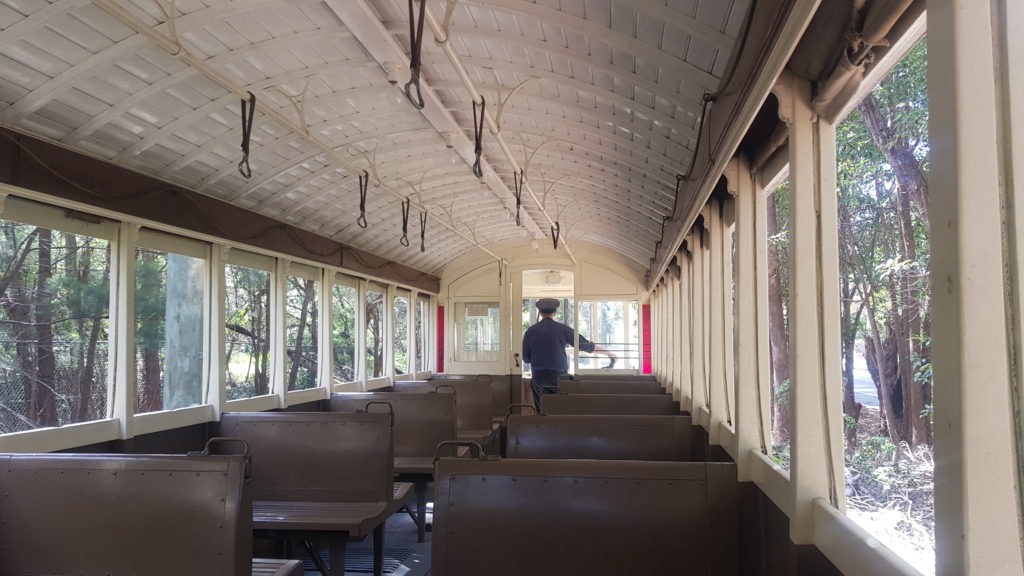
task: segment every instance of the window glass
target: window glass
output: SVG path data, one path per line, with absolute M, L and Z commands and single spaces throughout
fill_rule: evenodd
M 333 288 L 332 342 L 333 360 L 333 383 L 341 383 L 356 381 L 356 356 L 358 293 L 355 280 L 343 280 L 339 279 Z
M 456 361 L 498 361 L 500 351 L 500 304 L 496 302 L 457 302 L 455 307 L 457 338 Z
M 142 413 L 181 408 L 201 403 L 203 384 L 205 261 L 196 257 L 144 247 L 136 247 L 134 303 L 136 382 L 137 386 L 136 411 Z
M 636 321 L 637 303 L 621 301 L 585 301 L 580 303 L 580 334 L 595 344 L 615 354 L 616 358 L 614 365 L 604 354 L 580 351 L 579 366 L 580 370 L 597 369 L 635 370 L 639 368 L 639 360 Z
M 267 271 L 229 264 L 225 266 L 225 321 L 226 391 L 228 400 L 241 399 L 270 394 L 270 311 L 271 274 Z
M 317 386 L 317 375 L 319 327 L 318 308 L 319 282 L 305 277 L 288 276 L 286 283 L 286 335 L 287 371 L 286 375 L 287 391 L 313 388 Z
M 366 378 L 377 378 L 384 376 L 384 304 L 385 288 L 370 283 L 367 287 L 365 296 L 366 348 Z
M 0 384 L 0 434 L 89 421 L 105 418 L 108 404 L 108 370 L 110 241 L 35 226 L 0 220 Z
M 788 470 L 790 466 L 790 447 L 791 413 L 789 331 L 788 317 L 789 289 L 789 256 L 790 252 L 789 229 L 790 190 L 788 180 L 767 196 L 768 272 L 769 342 L 771 361 L 772 447 L 773 457 L 780 466 Z
M 428 319 L 429 299 L 421 296 L 417 298 L 415 314 L 415 329 L 416 353 L 415 364 L 418 371 L 428 371 L 427 358 L 429 343 L 429 330 Z
M 393 301 L 393 339 L 392 337 L 394 375 L 410 373 L 408 358 L 408 344 L 409 328 L 408 324 L 410 292 L 406 291 L 399 291 Z

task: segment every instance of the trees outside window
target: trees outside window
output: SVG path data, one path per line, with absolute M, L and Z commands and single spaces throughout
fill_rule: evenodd
M 366 378 L 378 378 L 384 376 L 384 316 L 385 288 L 371 283 L 367 288 L 365 294 L 366 352 Z
M 350 382 L 357 380 L 356 365 L 357 316 L 358 308 L 358 281 L 338 275 L 333 290 L 333 300 L 332 319 L 333 383 L 338 384 Z
M 227 264 L 225 268 L 225 335 L 227 400 L 234 400 L 270 394 L 270 315 L 271 275 L 268 271 Z
M 393 360 L 394 375 L 405 374 L 411 371 L 408 356 L 409 314 L 410 292 L 400 290 L 393 300 L 393 336 L 392 340 Z
M 106 418 L 108 400 L 108 366 L 110 259 L 111 244 L 108 240 L 9 221 L 0 220 L 0 434 Z
M 319 282 L 308 277 L 288 276 L 286 280 L 286 339 L 287 371 L 286 376 L 287 390 L 301 390 L 317 387 L 319 327 Z
M 136 394 L 136 412 L 142 413 L 181 408 L 201 403 L 203 382 L 203 343 L 206 265 L 204 259 L 147 247 L 137 247 L 136 251 L 134 308 L 135 326 Z

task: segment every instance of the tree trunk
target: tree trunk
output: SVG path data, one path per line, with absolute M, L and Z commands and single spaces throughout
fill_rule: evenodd
M 917 205 L 924 227 L 929 228 L 928 207 L 928 182 L 920 162 L 914 157 L 912 148 L 905 139 L 895 134 L 883 117 L 876 101 L 872 95 L 868 95 L 859 105 L 859 109 L 874 143 L 884 153 L 895 175 L 897 186 L 897 211 L 899 222 L 899 254 L 901 262 L 918 262 L 911 210 L 911 200 Z M 895 306 L 893 316 L 898 342 L 900 382 L 902 386 L 904 401 L 904 424 L 906 428 L 908 442 L 914 447 L 928 441 L 928 431 L 924 414 L 926 394 L 924 387 L 915 381 L 914 351 L 919 349 L 919 338 L 921 334 L 920 307 L 906 267 L 901 267 L 898 283 L 898 315 Z
M 770 247 L 767 254 L 768 274 L 769 330 L 770 349 L 772 368 L 772 397 L 776 399 L 776 394 L 790 378 L 788 329 L 784 313 L 780 274 L 780 262 L 775 250 Z M 774 401 L 773 406 L 773 429 L 781 437 L 777 439 L 787 443 L 790 436 L 791 409 L 788 402 Z M 767 233 L 770 238 L 779 233 L 774 194 L 768 194 L 767 199 Z
M 136 345 L 142 356 L 141 387 L 137 386 L 137 408 L 140 414 L 162 410 L 160 346 L 161 340 L 159 333 L 160 323 L 163 318 L 163 311 L 159 301 L 164 298 L 165 290 L 158 275 L 152 274 L 152 270 L 145 271 L 136 269 L 137 278 L 136 307 L 135 313 L 138 323 L 137 330 L 146 336 L 142 338 L 136 337 Z M 141 252 L 141 261 L 148 264 L 157 261 L 154 252 L 146 250 Z M 141 307 L 144 300 L 147 305 Z
M 32 412 L 37 423 L 42 427 L 56 426 L 58 422 L 56 407 L 55 378 L 56 366 L 54 355 L 52 321 L 53 295 L 49 284 L 52 277 L 52 230 L 40 228 L 38 234 L 39 251 L 38 258 L 38 270 L 36 280 L 35 307 L 36 355 L 37 367 L 32 398 Z
M 858 106 L 867 128 L 876 146 L 882 151 L 893 170 L 899 189 L 911 199 L 917 207 L 926 228 L 930 228 L 929 217 L 929 187 L 927 177 L 920 162 L 914 157 L 913 150 L 906 141 L 896 137 L 885 121 L 873 95 L 869 93 Z
M 303 345 L 305 333 L 308 321 L 308 309 L 311 302 L 312 291 L 309 286 L 313 281 L 304 281 L 303 299 L 301 304 L 299 324 L 298 326 L 294 349 L 290 355 L 291 359 L 291 363 L 287 385 L 287 390 L 295 390 L 298 373 L 303 354 Z
M 886 362 L 885 354 L 876 318 L 874 305 L 867 303 L 867 314 L 871 335 L 871 345 L 866 347 L 868 352 L 875 355 L 875 363 L 878 367 L 878 384 L 880 391 L 879 398 L 884 420 L 888 429 L 889 438 L 894 444 L 898 444 L 900 440 L 899 431 L 899 425 L 896 419 L 896 412 L 892 404 L 892 395 L 893 383 L 889 381 L 890 376 L 885 368 Z
M 253 331 L 256 335 L 253 339 L 253 353 L 256 358 L 255 391 L 257 396 L 269 394 L 269 342 L 262 336 L 270 334 L 269 324 L 270 320 L 268 312 L 269 304 L 269 287 L 258 291 L 255 298 Z

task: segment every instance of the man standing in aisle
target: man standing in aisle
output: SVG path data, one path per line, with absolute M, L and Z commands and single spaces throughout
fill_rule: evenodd
M 531 384 L 534 403 L 538 413 L 540 412 L 540 395 L 547 393 L 554 393 L 561 375 L 568 374 L 568 364 L 565 348 L 574 345 L 575 331 L 571 327 L 553 320 L 560 302 L 551 298 L 542 298 L 536 304 L 542 319 L 524 332 L 522 345 L 524 361 L 531 364 L 532 370 Z M 584 336 L 579 335 L 579 349 L 584 352 L 601 353 L 608 357 L 613 365 L 616 359 L 616 354 L 587 340 Z

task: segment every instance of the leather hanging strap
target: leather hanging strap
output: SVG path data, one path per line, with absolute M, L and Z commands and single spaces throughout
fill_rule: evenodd
M 411 207 L 411 199 L 407 197 L 402 203 L 402 235 L 400 239 L 400 244 L 407 248 L 410 244 L 407 236 L 408 232 L 408 220 Z
M 249 98 L 248 102 L 244 99 L 241 100 L 241 114 L 242 136 L 241 148 L 243 153 L 241 161 L 238 164 L 238 169 L 241 175 L 246 179 L 251 178 L 252 173 L 249 161 L 251 133 L 256 105 L 256 97 L 252 92 L 248 92 Z
M 473 102 L 474 127 L 475 145 L 475 161 L 473 165 L 473 172 L 478 178 L 482 178 L 483 174 L 481 165 L 482 145 L 483 128 L 485 117 L 485 98 L 481 95 L 479 118 L 477 112 L 477 103 Z
M 369 175 L 367 171 L 364 170 L 363 174 L 359 174 L 359 188 L 360 200 L 359 204 L 360 214 L 357 219 L 357 223 L 361 228 L 366 229 L 368 225 L 366 218 L 366 202 L 369 179 Z
M 420 0 L 420 7 L 417 19 L 413 5 L 414 0 L 408 0 L 408 5 L 410 32 L 410 80 L 404 86 L 405 96 L 418 109 L 423 109 L 425 105 L 422 95 L 420 86 L 421 56 L 426 0 Z M 414 98 L 412 91 L 413 86 L 416 93 Z

